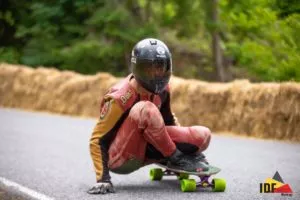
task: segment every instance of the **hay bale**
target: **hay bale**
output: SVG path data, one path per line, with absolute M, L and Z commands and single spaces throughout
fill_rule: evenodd
M 172 107 L 182 125 L 188 126 L 197 124 L 207 126 L 214 132 L 230 132 L 242 135 L 283 140 L 300 141 L 300 84 L 292 82 L 280 83 L 265 83 L 253 84 L 246 80 L 237 80 L 230 83 L 209 83 L 192 79 L 188 80 L 176 77 L 171 77 L 171 89 Z M 99 113 L 99 102 L 106 90 L 120 80 L 120 78 L 116 78 L 107 73 L 99 73 L 95 75 L 84 76 L 74 72 L 66 71 L 59 71 L 55 69 L 41 67 L 34 69 L 24 66 L 17 66 L 2 63 L 0 66 L 0 106 L 36 110 L 47 111 L 71 115 L 76 115 L 92 117 L 97 117 Z
M 174 92 L 172 106 L 182 125 L 190 126 L 196 124 L 208 126 L 214 131 L 227 131 L 245 135 L 263 138 L 270 138 L 282 140 L 300 141 L 300 123 L 299 119 L 300 115 L 300 84 L 296 83 L 269 83 L 251 84 L 249 81 L 245 80 L 222 84 L 218 83 L 204 83 L 199 81 L 181 80 L 181 83 L 176 82 L 176 88 Z
M 34 69 L 24 66 L 16 66 L 2 63 L 0 66 L 0 105 L 5 107 L 20 108 L 24 109 L 46 111 L 71 115 L 77 115 L 95 117 L 98 115 L 100 97 L 104 94 L 107 89 L 119 80 L 107 73 L 100 73 L 93 76 L 84 76 L 74 72 L 66 71 L 61 72 L 56 69 L 50 68 L 45 68 L 41 67 Z

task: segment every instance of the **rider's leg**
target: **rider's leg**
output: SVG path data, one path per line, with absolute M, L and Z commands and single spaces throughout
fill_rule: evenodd
M 170 137 L 165 127 L 164 122 L 160 113 L 157 107 L 152 103 L 148 101 L 140 101 L 134 105 L 131 109 L 127 118 L 126 118 L 118 131 L 116 136 L 109 149 L 109 168 L 113 171 L 120 173 L 129 173 L 137 169 L 143 165 L 145 158 L 145 152 L 147 143 L 151 144 L 165 157 L 171 157 L 176 152 L 176 148 L 175 144 Z

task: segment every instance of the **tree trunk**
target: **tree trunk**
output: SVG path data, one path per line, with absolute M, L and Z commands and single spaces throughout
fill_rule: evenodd
M 148 23 L 151 15 L 151 1 L 147 1 L 145 9 L 145 18 Z
M 212 0 L 212 21 L 214 25 L 212 32 L 212 48 L 213 62 L 216 68 L 217 73 L 218 77 L 218 80 L 222 82 L 225 82 L 226 79 L 225 74 L 225 70 L 224 70 L 222 54 L 220 43 L 220 32 L 218 26 L 219 19 L 218 6 L 218 0 Z

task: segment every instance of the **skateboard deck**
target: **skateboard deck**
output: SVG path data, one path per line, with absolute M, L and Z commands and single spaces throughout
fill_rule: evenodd
M 156 165 L 160 166 L 161 167 L 167 169 L 165 170 L 173 171 L 175 173 L 185 173 L 190 175 L 203 176 L 210 176 L 218 173 L 222 170 L 220 168 L 213 166 L 209 166 L 209 170 L 207 171 L 191 172 L 183 170 L 181 170 L 170 168 L 168 166 L 161 164 L 157 163 Z
M 223 179 L 218 178 L 214 178 L 210 181 L 211 176 L 216 174 L 222 170 L 218 167 L 210 166 L 209 171 L 190 172 L 182 170 L 174 169 L 162 164 L 155 164 L 162 168 L 152 168 L 150 171 L 150 179 L 154 181 L 158 181 L 162 180 L 163 176 L 177 176 L 178 180 L 180 180 L 181 190 L 181 191 L 186 192 L 192 192 L 196 191 L 197 188 L 210 188 L 215 192 L 224 192 L 226 188 L 226 181 Z M 197 176 L 201 180 L 197 181 L 194 179 L 189 179 L 189 175 Z

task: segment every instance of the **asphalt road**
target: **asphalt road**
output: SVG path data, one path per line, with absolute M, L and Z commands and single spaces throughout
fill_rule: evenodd
M 210 147 L 206 152 L 209 162 L 223 169 L 216 177 L 226 178 L 227 184 L 227 190 L 223 193 L 213 193 L 209 191 L 199 191 L 192 193 L 182 193 L 179 188 L 179 183 L 175 177 L 168 177 L 160 182 L 150 182 L 148 174 L 150 166 L 145 167 L 129 175 L 121 175 L 111 174 L 117 193 L 106 195 L 89 195 L 85 192 L 95 181 L 92 164 L 89 154 L 88 141 L 96 120 L 69 117 L 39 113 L 35 113 L 6 109 L 0 109 L 0 178 L 9 180 L 52 198 L 61 200 L 74 199 L 108 199 L 112 200 L 117 199 L 170 199 L 174 200 L 179 199 L 285 199 L 300 199 L 300 144 L 293 144 L 285 142 L 269 141 L 214 135 Z M 277 170 L 279 172 L 285 183 L 289 183 L 293 191 L 293 197 L 282 196 L 278 194 L 259 194 L 259 183 L 264 182 L 266 178 L 273 176 Z M 0 199 L 24 199 L 26 195 L 22 198 L 23 194 L 14 187 L 8 187 L 0 181 Z M 16 195 L 10 198 L 3 194 Z M 26 199 L 33 199 L 28 196 Z

